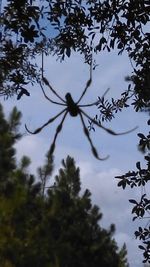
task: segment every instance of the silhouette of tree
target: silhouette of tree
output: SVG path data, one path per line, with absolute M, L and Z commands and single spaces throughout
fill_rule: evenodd
M 74 159 L 68 156 L 67 159 L 62 161 L 62 167 L 59 171 L 59 173 L 55 178 L 55 182 L 50 187 L 46 183 L 51 175 L 53 167 L 53 160 L 49 158 L 49 154 L 47 154 L 45 166 L 38 168 L 39 179 L 29 173 L 28 168 L 31 160 L 25 155 L 17 165 L 14 145 L 20 136 L 18 127 L 20 122 L 21 115 L 15 107 L 10 115 L 10 117 L 7 121 L 4 116 L 2 106 L 0 108 L 0 141 L 1 145 L 0 156 L 0 256 L 1 267 L 18 267 L 35 266 L 39 267 L 72 266 L 89 266 L 94 267 L 100 265 L 104 267 L 127 267 L 127 254 L 125 245 L 119 250 L 113 236 L 115 228 L 113 224 L 107 231 L 101 227 L 99 222 L 102 217 L 98 207 L 91 204 L 91 192 L 87 189 L 81 194 L 80 174 L 79 169 L 75 165 Z
M 37 1 L 33 0 L 23 0 L 18 2 L 17 0 L 9 0 L 1 12 L 1 42 L 0 49 L 1 53 L 0 62 L 1 75 L 0 79 L 1 83 L 0 93 L 7 96 L 18 93 L 18 99 L 23 95 L 29 95 L 28 87 L 28 83 L 33 83 L 40 80 L 40 70 L 34 62 L 35 57 L 43 52 L 46 54 L 56 54 L 62 61 L 67 55 L 69 58 L 73 50 L 84 54 L 86 62 L 90 63 L 91 59 L 91 51 L 100 53 L 104 50 L 110 51 L 117 49 L 120 55 L 125 51 L 128 55 L 133 67 L 133 72 L 128 79 L 132 81 L 133 85 L 129 95 L 130 97 L 134 95 L 134 99 L 133 103 L 136 110 L 147 107 L 149 107 L 150 99 L 150 82 L 149 77 L 150 67 L 150 57 L 149 53 L 150 41 L 150 35 L 148 31 L 150 8 L 149 0 L 134 1 L 132 0 L 104 0 L 106 1 L 90 0 L 61 1 L 55 0 L 52 1 L 42 0 Z
M 129 201 L 133 206 L 132 211 L 133 216 L 134 214 L 133 221 L 137 219 L 146 219 L 147 223 L 145 225 L 145 221 L 141 222 L 141 223 L 139 227 L 135 232 L 135 237 L 142 241 L 143 245 L 139 245 L 139 248 L 143 251 L 143 255 L 144 259 L 143 262 L 146 263 L 146 262 L 150 263 L 150 203 L 149 192 L 147 192 L 146 187 L 150 180 L 150 152 L 149 154 L 150 148 L 150 131 L 147 136 L 141 133 L 138 134 L 139 139 L 139 148 L 144 154 L 145 163 L 146 167 L 142 167 L 140 162 L 136 162 L 136 171 L 130 171 L 123 175 L 115 177 L 119 179 L 118 186 L 122 187 L 124 189 L 129 186 L 132 188 L 138 187 L 142 189 L 141 194 L 141 198 L 137 200 L 138 199 L 130 199 Z M 148 120 L 148 125 L 150 125 L 150 120 Z

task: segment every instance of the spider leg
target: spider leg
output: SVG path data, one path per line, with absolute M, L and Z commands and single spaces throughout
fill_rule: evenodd
M 40 84 L 41 88 L 44 95 L 47 100 L 54 104 L 66 106 L 67 105 L 59 102 L 54 101 L 50 98 L 47 96 L 41 83 Z
M 91 139 L 90 136 L 88 129 L 87 129 L 84 121 L 83 116 L 81 112 L 79 112 L 79 113 L 83 127 L 84 132 L 91 146 L 91 149 L 94 156 L 99 160 L 105 160 L 110 156 L 108 156 L 104 158 L 100 158 L 96 149 L 93 144 Z
M 42 129 L 52 122 L 58 117 L 66 111 L 68 109 L 65 109 L 63 110 L 55 116 L 50 119 L 44 124 L 40 127 L 38 128 L 33 132 L 31 132 L 28 128 L 26 124 L 25 123 L 25 128 L 27 131 L 28 132 L 31 134 L 35 134 L 39 133 Z
M 99 100 L 97 100 L 97 101 L 89 104 L 85 104 L 77 105 L 80 107 L 88 107 L 93 106 L 99 103 Z
M 92 80 L 92 64 L 91 62 L 90 69 L 90 77 L 86 84 L 86 85 L 78 101 L 77 100 L 77 105 L 79 103 L 85 94 L 88 88 L 91 84 Z
M 42 79 L 44 82 L 49 88 L 62 102 L 66 103 L 65 100 L 60 97 L 52 87 L 48 81 L 44 76 L 43 74 L 44 66 L 44 55 L 42 50 Z M 51 101 L 50 99 L 47 98 L 49 97 L 46 97 L 45 93 L 42 87 L 41 87 L 43 92 L 45 96 L 49 101 L 53 103 L 55 101 Z
M 120 135 L 122 135 L 127 134 L 132 132 L 138 128 L 138 126 L 137 126 L 130 130 L 124 132 L 118 133 L 117 133 L 110 129 L 105 127 L 101 124 L 100 124 L 96 121 L 93 119 L 81 109 L 80 108 L 80 112 L 83 114 L 96 125 L 104 130 L 110 134 L 115 136 Z
M 66 104 L 65 100 L 58 95 L 57 93 L 52 87 L 47 79 L 43 76 L 42 78 L 44 82 L 49 88 L 60 100 Z
M 55 149 L 55 145 L 58 134 L 61 132 L 63 124 L 64 121 L 68 112 L 68 111 L 67 109 L 60 123 L 57 127 L 55 135 L 52 143 L 48 154 L 49 154 L 50 157 L 53 153 Z
M 79 107 L 88 107 L 96 105 L 100 102 L 100 100 L 96 100 L 98 101 L 88 104 L 79 105 Z M 107 93 L 110 89 L 109 87 L 102 96 L 101 98 L 104 98 Z

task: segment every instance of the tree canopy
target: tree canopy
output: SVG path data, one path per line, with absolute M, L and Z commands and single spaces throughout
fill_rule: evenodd
M 126 51 L 133 67 L 133 71 L 129 79 L 133 82 L 132 87 L 128 93 L 131 98 L 134 94 L 134 99 L 133 103 L 136 110 L 149 107 L 150 100 L 150 96 L 149 92 L 150 88 L 149 74 L 150 70 L 150 53 L 149 49 L 150 45 L 150 35 L 148 31 L 150 10 L 150 5 L 149 0 L 142 0 L 138 1 L 134 0 L 117 0 L 93 1 L 71 0 L 61 1 L 55 0 L 51 1 L 47 0 L 23 0 L 18 2 L 17 0 L 8 0 L 1 13 L 1 42 L 0 49 L 1 53 L 0 60 L 1 75 L 0 79 L 1 83 L 0 94 L 7 96 L 17 93 L 19 99 L 24 94 L 29 95 L 28 83 L 40 82 L 40 67 L 36 65 L 34 59 L 42 53 L 48 54 L 56 54 L 62 61 L 66 56 L 71 57 L 72 51 L 79 52 L 85 56 L 85 62 L 91 63 L 92 53 L 100 53 L 104 50 L 111 51 L 117 48 L 119 56 Z

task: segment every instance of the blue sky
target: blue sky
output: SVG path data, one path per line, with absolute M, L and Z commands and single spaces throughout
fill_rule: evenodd
M 55 175 L 60 166 L 62 159 L 69 155 L 74 158 L 81 171 L 81 178 L 83 189 L 88 188 L 92 193 L 93 203 L 97 204 L 101 209 L 103 216 L 102 225 L 108 227 L 113 222 L 116 226 L 116 231 L 115 238 L 121 247 L 125 241 L 128 249 L 128 258 L 131 267 L 142 267 L 142 257 L 138 247 L 138 243 L 135 239 L 134 232 L 137 222 L 132 222 L 131 210 L 132 206 L 128 201 L 129 198 L 139 198 L 141 193 L 140 190 L 123 190 L 117 187 L 117 183 L 114 177 L 129 170 L 134 170 L 136 161 L 143 160 L 143 155 L 138 151 L 137 146 L 138 141 L 137 132 L 146 132 L 145 123 L 148 118 L 146 114 L 142 113 L 136 113 L 130 108 L 123 112 L 119 113 L 111 123 L 107 123 L 106 126 L 118 132 L 126 131 L 138 125 L 138 129 L 130 134 L 115 137 L 110 135 L 101 129 L 97 128 L 95 132 L 91 132 L 91 137 L 101 157 L 110 156 L 106 161 L 99 161 L 94 158 L 89 144 L 83 132 L 82 126 L 79 118 L 73 118 L 68 115 L 64 123 L 62 131 L 58 137 L 55 152 Z M 20 101 L 16 101 L 15 97 L 9 100 L 3 102 L 7 115 L 15 104 L 23 114 L 21 130 L 25 135 L 17 145 L 18 159 L 24 154 L 29 156 L 32 160 L 31 171 L 35 172 L 37 167 L 42 165 L 44 161 L 44 157 L 52 142 L 56 128 L 61 119 L 60 117 L 53 123 L 46 127 L 42 132 L 37 135 L 31 135 L 26 132 L 24 126 L 25 122 L 31 131 L 40 126 L 50 118 L 58 113 L 63 108 L 52 104 L 45 99 L 39 86 L 31 87 L 31 97 L 23 97 Z M 111 88 L 106 96 L 117 98 L 126 87 L 127 89 L 127 84 L 124 80 L 125 76 L 131 73 L 132 69 L 126 56 L 118 56 L 114 51 L 113 53 L 94 56 L 99 66 L 93 72 L 93 81 L 82 101 L 85 104 L 90 103 L 96 100 L 98 96 L 102 96 L 106 89 Z M 54 57 L 45 58 L 45 75 L 55 90 L 64 98 L 66 92 L 71 92 L 74 101 L 78 99 L 89 77 L 89 66 L 85 64 L 82 56 L 78 54 L 74 54 L 70 58 L 66 58 L 65 62 L 61 63 Z M 94 116 L 98 111 L 96 107 L 89 107 L 84 110 L 91 116 Z M 47 94 L 57 101 L 54 95 L 45 87 Z M 41 59 L 39 58 L 36 63 L 41 64 Z

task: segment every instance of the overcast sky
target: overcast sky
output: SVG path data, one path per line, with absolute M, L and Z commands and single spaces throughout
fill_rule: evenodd
M 127 135 L 113 137 L 101 129 L 95 127 L 97 132 L 91 132 L 91 137 L 101 157 L 110 156 L 106 161 L 99 161 L 94 158 L 89 144 L 83 132 L 82 126 L 79 118 L 73 118 L 68 115 L 64 123 L 62 131 L 58 137 L 56 145 L 55 156 L 55 175 L 61 164 L 61 160 L 68 155 L 72 156 L 76 160 L 76 165 L 80 167 L 81 179 L 83 189 L 88 188 L 92 193 L 93 203 L 99 206 L 103 214 L 102 225 L 107 228 L 113 222 L 116 226 L 116 230 L 115 239 L 121 247 L 125 241 L 128 251 L 128 259 L 131 267 L 143 267 L 142 260 L 142 254 L 138 247 L 138 243 L 135 239 L 134 232 L 138 224 L 146 225 L 146 222 L 142 221 L 133 223 L 131 213 L 132 206 L 127 200 L 131 198 L 140 198 L 141 194 L 140 190 L 123 190 L 117 187 L 117 181 L 113 178 L 117 175 L 122 174 L 130 170 L 134 170 L 137 161 L 143 161 L 143 155 L 138 151 L 137 146 L 138 141 L 137 132 L 147 132 L 145 125 L 148 118 L 146 114 L 142 113 L 136 113 L 130 108 L 123 112 L 117 114 L 116 118 L 111 123 L 107 123 L 106 126 L 118 132 L 126 131 L 138 125 L 139 129 Z M 42 132 L 37 135 L 31 135 L 26 132 L 24 125 L 26 123 L 30 130 L 34 130 L 60 111 L 63 107 L 53 105 L 45 99 L 39 86 L 28 88 L 31 93 L 30 97 L 25 96 L 19 101 L 14 97 L 6 101 L 1 100 L 7 115 L 15 105 L 21 110 L 23 114 L 21 130 L 24 135 L 21 141 L 17 143 L 18 160 L 24 155 L 29 156 L 32 160 L 32 164 L 30 170 L 35 173 L 37 167 L 42 165 L 46 153 L 51 145 L 55 132 L 57 126 L 61 119 L 60 117 L 53 123 L 46 127 Z M 93 81 L 91 86 L 84 97 L 82 103 L 86 104 L 97 100 L 97 96 L 102 96 L 106 89 L 110 87 L 107 98 L 115 97 L 114 98 L 120 97 L 121 92 L 127 88 L 127 84 L 124 80 L 124 77 L 131 74 L 132 69 L 128 59 L 125 55 L 121 56 L 117 56 L 116 52 L 112 52 L 101 55 L 95 56 L 98 66 L 93 72 Z M 78 99 L 89 77 L 89 69 L 88 65 L 84 64 L 84 58 L 77 54 L 65 59 L 65 62 L 61 63 L 54 57 L 45 58 L 45 74 L 50 83 L 63 98 L 67 92 L 71 92 L 74 101 Z M 89 107 L 84 110 L 92 117 L 99 113 L 96 107 Z M 45 88 L 48 95 L 57 100 L 49 90 Z M 36 61 L 41 65 L 41 58 Z M 4 6 L 5 0 L 2 1 Z
M 128 259 L 131 267 L 142 267 L 142 255 L 138 248 L 138 243 L 135 239 L 134 235 L 134 231 L 137 224 L 132 222 L 131 210 L 132 206 L 128 201 L 129 198 L 140 198 L 140 190 L 123 190 L 117 187 L 117 183 L 114 177 L 119 174 L 123 174 L 129 170 L 134 170 L 136 162 L 140 160 L 143 161 L 143 155 L 137 149 L 138 137 L 137 132 L 146 132 L 145 123 L 148 118 L 146 114 L 140 113 L 136 113 L 130 108 L 123 112 L 117 114 L 116 118 L 111 123 L 107 123 L 106 126 L 118 132 L 126 131 L 138 125 L 138 129 L 130 134 L 115 137 L 110 135 L 101 129 L 95 127 L 96 131 L 91 133 L 91 137 L 101 157 L 110 156 L 106 161 L 99 161 L 94 158 L 88 141 L 83 132 L 81 122 L 79 117 L 75 118 L 68 116 L 64 122 L 63 129 L 57 139 L 55 153 L 55 174 L 62 163 L 60 161 L 68 155 L 72 156 L 75 160 L 81 171 L 81 178 L 83 189 L 88 188 L 92 193 L 93 203 L 99 206 L 103 215 L 102 225 L 108 227 L 113 222 L 116 226 L 116 231 L 115 238 L 121 247 L 125 241 L 128 251 Z M 24 96 L 19 102 L 14 96 L 11 100 L 3 101 L 6 114 L 11 111 L 13 106 L 17 105 L 18 109 L 22 111 L 23 115 L 21 130 L 25 135 L 17 145 L 18 159 L 24 154 L 29 156 L 32 160 L 31 172 L 35 171 L 38 166 L 41 166 L 44 161 L 44 157 L 52 142 L 56 128 L 62 117 L 59 117 L 56 121 L 45 128 L 42 132 L 37 135 L 31 135 L 26 132 L 24 126 L 25 122 L 31 131 L 40 126 L 50 118 L 58 113 L 63 107 L 52 104 L 45 99 L 39 86 L 31 87 L 31 97 Z M 85 104 L 90 103 L 96 100 L 98 96 L 102 96 L 106 89 L 111 88 L 106 96 L 116 98 L 127 88 L 127 84 L 124 80 L 125 76 L 131 73 L 132 69 L 126 56 L 118 56 L 114 53 L 95 56 L 98 66 L 93 72 L 93 81 L 82 101 Z M 45 58 L 45 75 L 57 93 L 64 97 L 67 92 L 71 92 L 74 101 L 78 99 L 89 77 L 89 67 L 81 56 L 76 54 L 65 60 L 62 64 L 53 57 Z M 95 106 L 84 109 L 90 116 L 94 116 L 98 111 Z M 49 90 L 45 87 L 47 94 L 57 100 Z M 41 59 L 37 59 L 39 64 Z M 87 120 L 85 119 L 87 125 Z

